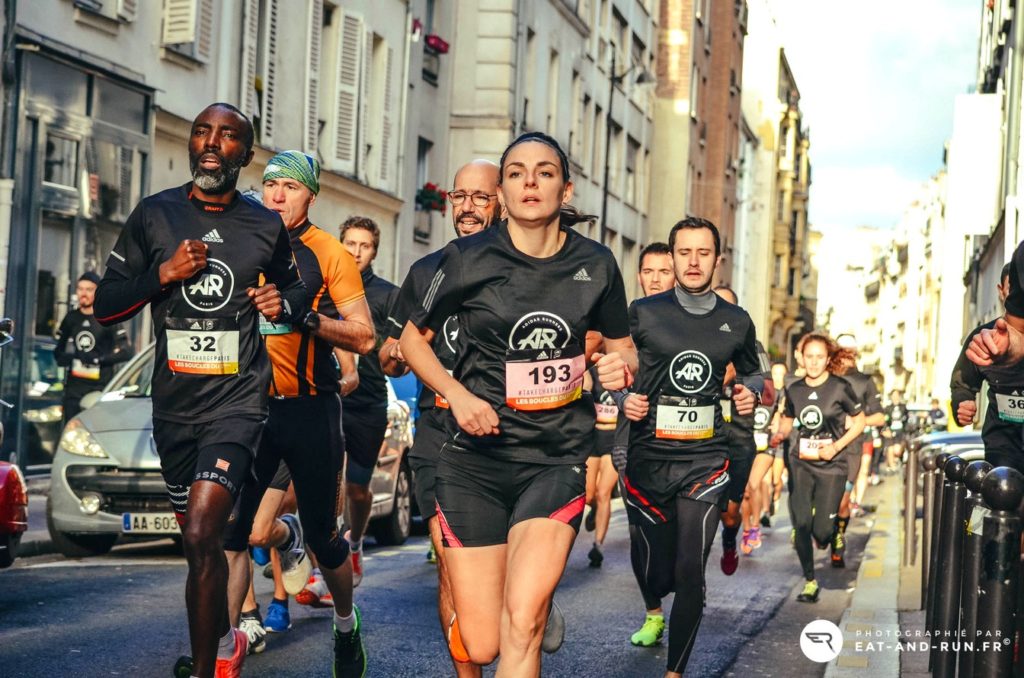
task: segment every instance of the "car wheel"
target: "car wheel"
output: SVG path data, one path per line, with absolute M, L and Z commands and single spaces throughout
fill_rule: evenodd
M 18 544 L 20 541 L 20 535 L 16 536 L 10 535 L 2 535 L 0 538 L 0 569 L 10 567 L 13 563 L 17 555 Z
M 403 544 L 409 536 L 411 524 L 411 508 L 412 496 L 411 473 L 407 464 L 404 460 L 399 469 L 396 481 L 392 509 L 389 515 L 377 521 L 372 527 L 372 534 L 378 544 L 390 546 Z
M 52 516 L 51 504 L 48 500 L 46 513 L 47 519 L 47 527 L 52 541 L 57 551 L 66 557 L 73 558 L 79 558 L 103 555 L 110 551 L 117 539 L 118 534 L 79 534 L 62 532 L 55 528 Z

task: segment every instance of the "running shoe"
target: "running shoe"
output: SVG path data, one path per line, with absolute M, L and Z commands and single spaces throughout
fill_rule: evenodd
M 326 608 L 333 607 L 333 597 L 325 582 L 322 575 L 318 572 L 314 572 L 310 577 L 305 588 L 295 596 L 296 603 L 315 608 Z
M 340 632 L 335 626 L 333 630 L 334 644 L 333 678 L 361 678 L 365 675 L 367 666 L 367 658 L 361 638 L 361 615 L 358 607 L 353 604 L 353 612 L 355 616 L 355 624 L 352 631 L 346 633 Z
M 350 547 L 352 562 L 353 588 L 358 587 L 363 578 L 362 540 L 357 547 L 350 540 L 350 531 L 345 531 L 344 536 Z
M 268 605 L 266 615 L 263 621 L 264 628 L 269 632 L 278 633 L 282 633 L 287 631 L 291 628 L 290 615 L 288 607 L 280 602 L 274 600 Z
M 262 573 L 264 577 L 268 579 L 273 579 L 274 575 L 273 568 L 273 563 L 267 563 L 264 567 Z
M 648 614 L 642 627 L 630 637 L 630 641 L 634 646 L 650 647 L 660 643 L 664 633 L 665 627 L 665 620 L 663 615 L 654 615 Z
M 742 552 L 746 555 L 750 555 L 754 548 L 750 542 L 750 538 L 751 530 L 745 528 L 742 535 L 740 548 Z
M 723 554 L 720 560 L 720 566 L 722 571 L 725 575 L 730 576 L 734 574 L 738 568 L 739 560 L 738 554 L 735 543 L 730 546 L 723 546 Z
M 592 568 L 600 568 L 604 559 L 603 553 L 597 544 L 595 542 L 588 554 L 589 562 L 590 560 L 589 566 Z
M 263 547 L 252 547 L 252 557 L 256 565 L 262 567 L 266 566 L 270 561 L 269 551 Z
M 281 561 L 282 582 L 287 593 L 291 595 L 296 595 L 303 589 L 310 576 L 312 568 L 310 561 L 304 550 L 302 526 L 296 514 L 283 514 L 280 519 L 289 526 L 292 537 L 290 542 L 278 548 Z
M 845 548 L 846 546 L 844 534 L 839 530 L 836 531 L 831 544 L 832 548 L 831 561 L 832 567 L 837 568 L 845 568 Z
M 801 593 L 797 596 L 796 601 L 801 602 L 812 603 L 817 602 L 819 595 L 820 588 L 816 581 L 808 581 L 805 585 Z
M 591 506 L 584 520 L 584 524 L 585 530 L 589 532 L 595 530 L 596 526 L 596 507 Z
M 750 546 L 754 549 L 760 548 L 762 544 L 761 532 L 759 527 L 755 527 L 750 529 Z
M 426 562 L 430 564 L 437 564 L 437 557 L 435 548 L 432 542 L 426 555 Z
M 260 618 L 258 608 L 252 611 L 241 613 L 239 628 L 246 634 L 248 641 L 248 654 L 258 654 L 263 652 L 266 648 L 266 636 L 267 632 Z
M 245 632 L 239 629 L 233 628 L 232 633 L 234 634 L 235 646 L 235 651 L 233 655 L 230 659 L 222 659 L 218 658 L 216 662 L 214 678 L 241 678 L 242 672 L 242 667 L 248 648 L 248 637 Z
M 763 512 L 760 521 L 760 525 L 765 528 L 771 528 L 771 520 L 769 512 Z
M 564 617 L 557 603 L 552 598 L 548 617 L 541 645 L 543 651 L 549 654 L 556 652 L 562 645 L 564 641 L 565 629 L 565 622 Z

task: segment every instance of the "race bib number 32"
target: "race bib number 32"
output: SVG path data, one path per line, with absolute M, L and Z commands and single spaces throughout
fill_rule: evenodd
M 172 372 L 202 375 L 232 375 L 239 373 L 239 332 L 237 322 L 231 319 L 192 319 L 168 318 L 166 333 L 167 342 L 168 364 Z
M 1006 395 L 997 393 L 995 394 L 998 411 L 998 415 L 1000 420 L 1012 423 L 1024 423 L 1024 396 L 1020 396 Z
M 583 376 L 585 369 L 585 358 L 578 349 L 575 356 L 571 351 L 510 351 L 506 364 L 506 404 L 514 409 L 524 411 L 550 410 L 562 407 L 580 398 L 582 393 Z

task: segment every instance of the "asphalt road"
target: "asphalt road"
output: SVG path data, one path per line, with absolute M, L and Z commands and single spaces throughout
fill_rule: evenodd
M 171 541 L 120 546 L 107 556 L 79 561 L 48 556 L 19 560 L 12 569 L 0 571 L 0 675 L 11 677 L 169 676 L 176 657 L 189 652 L 183 601 L 185 563 Z M 708 565 L 708 601 L 704 619 L 687 672 L 687 676 L 821 676 L 824 668 L 805 659 L 798 650 L 798 632 L 805 622 L 820 616 L 837 621 L 848 602 L 860 557 L 851 557 L 848 570 L 822 570 L 823 598 L 816 606 L 789 604 L 802 582 L 789 539 L 789 524 L 784 507 L 774 529 L 766 531 L 763 547 L 742 561 L 738 574 L 726 578 L 719 569 L 720 544 L 717 539 Z M 566 641 L 560 652 L 544 658 L 544 676 L 662 676 L 667 646 L 645 649 L 632 647 L 627 639 L 643 620 L 643 608 L 629 564 L 626 518 L 617 499 L 602 569 L 590 569 L 585 558 L 593 537 L 584 532 L 577 541 L 556 597 L 566 616 Z M 366 576 L 356 598 L 362 609 L 370 676 L 446 676 L 450 670 L 435 610 L 436 574 L 425 561 L 426 537 L 413 537 L 402 548 L 367 547 Z M 246 660 L 246 676 L 330 676 L 330 610 L 307 610 L 291 602 L 293 628 L 287 633 L 269 636 L 267 651 Z M 866 540 L 867 528 L 862 520 L 850 527 L 851 550 L 858 553 Z M 262 606 L 270 600 L 271 582 L 257 575 L 257 590 Z

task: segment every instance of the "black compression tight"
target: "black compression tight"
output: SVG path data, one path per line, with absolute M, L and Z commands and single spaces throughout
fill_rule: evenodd
M 631 562 L 649 610 L 661 605 L 659 600 L 671 592 L 675 593 L 669 623 L 669 647 L 667 667 L 669 671 L 682 673 L 689 658 L 702 617 L 705 600 L 705 566 L 718 528 L 720 513 L 718 505 L 677 496 L 675 520 L 665 523 L 647 523 L 631 527 Z
M 814 581 L 814 556 L 812 538 L 820 545 L 828 544 L 832 539 L 835 526 L 835 517 L 844 493 L 846 480 L 845 474 L 826 473 L 816 472 L 798 461 L 790 464 L 790 475 L 794 486 L 790 495 L 790 511 L 795 533 L 795 546 L 806 581 Z

